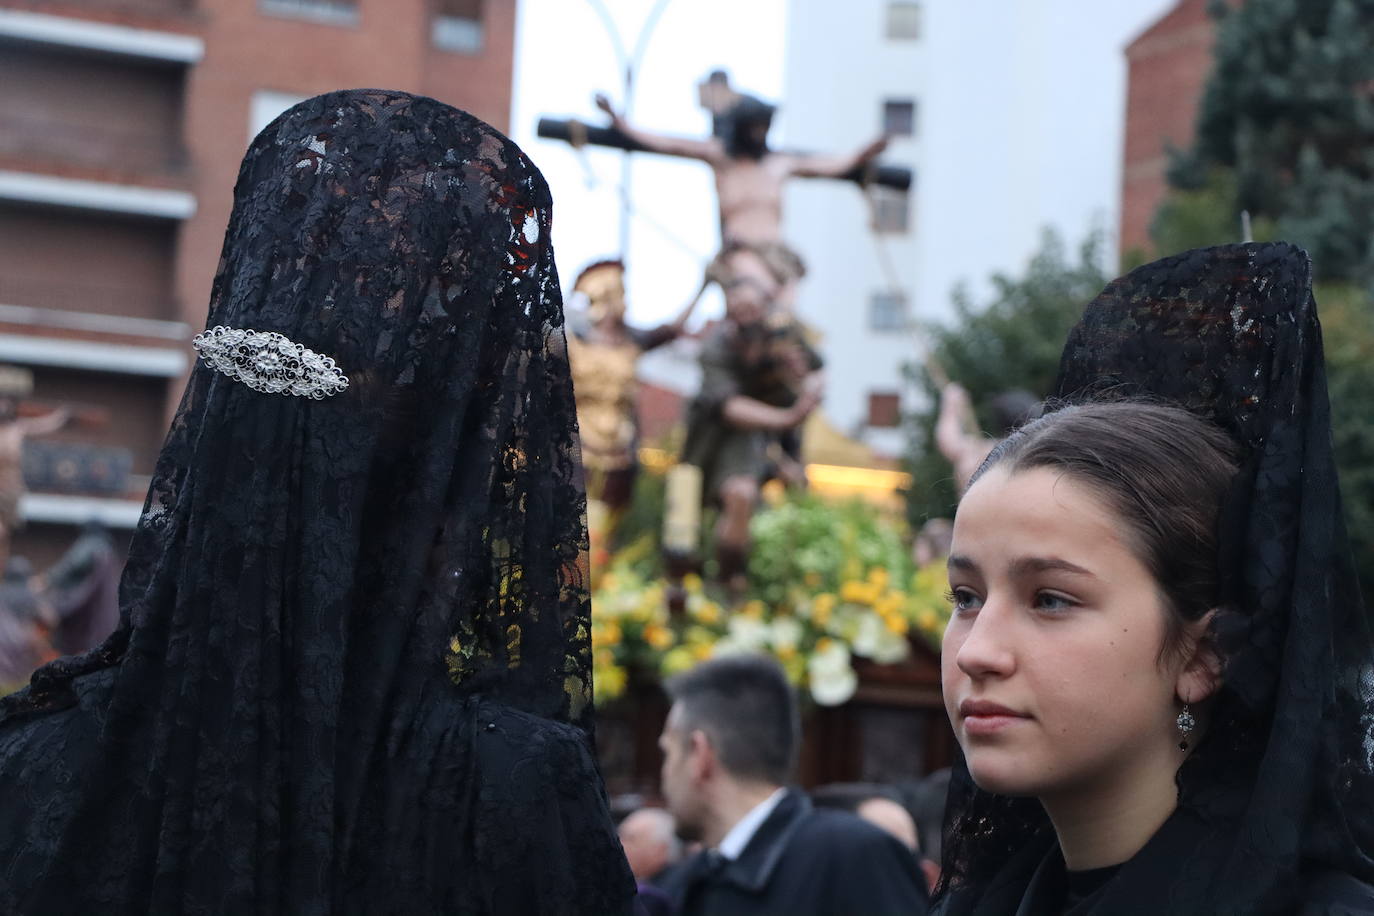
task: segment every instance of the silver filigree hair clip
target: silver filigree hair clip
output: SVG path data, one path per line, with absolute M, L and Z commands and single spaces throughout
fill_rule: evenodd
M 212 369 L 261 392 L 319 399 L 337 394 L 347 389 L 349 381 L 331 357 L 322 355 L 277 333 L 216 326 L 201 333 L 192 340 L 199 355 Z

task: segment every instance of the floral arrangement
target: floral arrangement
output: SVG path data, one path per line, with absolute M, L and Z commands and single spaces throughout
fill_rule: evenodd
M 913 635 L 937 646 L 949 613 L 943 567 L 915 568 L 899 524 L 860 502 L 836 505 L 802 493 L 760 511 L 751 524 L 750 590 L 745 600 L 730 610 L 696 575 L 683 581 L 687 594 L 686 613 L 673 617 L 666 606 L 667 583 L 657 569 L 657 546 L 652 538 L 644 537 L 612 556 L 593 596 L 593 643 L 596 700 L 602 703 L 624 693 L 630 668 L 669 677 L 707 658 L 729 652 L 769 652 L 778 659 L 794 683 L 820 705 L 840 705 L 850 698 L 859 684 L 852 663 L 856 657 L 889 664 L 906 659 Z

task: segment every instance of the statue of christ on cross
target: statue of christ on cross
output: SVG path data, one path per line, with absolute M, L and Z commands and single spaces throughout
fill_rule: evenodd
M 887 146 L 889 138 L 882 136 L 851 153 L 835 155 L 779 152 L 769 148 L 768 135 L 775 108 L 766 102 L 731 89 L 724 73 L 718 70 L 698 86 L 703 107 L 712 113 L 715 123 L 714 135 L 703 139 L 660 134 L 637 128 L 619 114 L 605 95 L 597 95 L 597 105 L 611 117 L 612 127 L 642 150 L 704 161 L 713 170 L 718 198 L 722 249 L 744 247 L 754 250 L 766 262 L 780 284 L 775 305 L 789 309 L 794 305 L 796 286 L 806 270 L 801 257 L 782 239 L 782 200 L 785 183 L 792 177 L 847 178 L 871 165 Z

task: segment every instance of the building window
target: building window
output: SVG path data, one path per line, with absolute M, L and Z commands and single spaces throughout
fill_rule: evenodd
M 431 40 L 434 47 L 447 51 L 465 54 L 480 54 L 484 45 L 483 0 L 437 0 L 431 30 Z
M 262 12 L 270 15 L 301 19 L 336 25 L 357 25 L 359 21 L 358 6 L 356 0 L 258 0 L 258 8 Z
M 898 427 L 901 423 L 900 394 L 895 392 L 877 391 L 871 391 L 868 395 L 868 420 L 867 424 L 869 428 L 889 429 Z
M 875 331 L 887 331 L 902 330 L 906 328 L 908 319 L 907 302 L 905 294 L 899 291 L 884 291 L 874 293 L 871 297 L 869 305 L 869 328 Z
M 921 3 L 908 0 L 892 0 L 888 3 L 887 14 L 887 38 L 897 40 L 913 40 L 921 38 Z
M 912 100 L 888 100 L 883 103 L 883 131 L 890 136 L 911 136 L 915 135 L 916 103 Z
M 909 223 L 909 193 L 889 188 L 879 187 L 872 189 L 872 215 L 874 231 L 895 234 L 908 232 Z

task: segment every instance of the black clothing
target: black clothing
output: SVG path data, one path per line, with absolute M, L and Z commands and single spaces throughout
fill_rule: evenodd
M 1179 877 L 1190 858 L 1207 854 L 1209 825 L 1190 811 L 1179 809 L 1137 855 L 1124 864 L 1080 873 L 1067 873 L 1058 844 L 1051 838 L 1031 843 L 1004 862 L 971 911 L 979 916 L 1083 916 L 1092 912 L 1114 916 L 1209 916 L 1212 911 L 1198 906 L 1195 886 Z M 1374 888 L 1337 871 L 1316 871 L 1299 874 L 1294 880 L 1293 898 L 1281 912 L 1306 916 L 1350 916 L 1374 913 Z M 948 898 L 938 901 L 932 911 L 936 915 L 951 912 Z M 1241 912 L 1225 908 L 1216 912 Z
M 719 916 L 773 914 L 780 916 L 841 916 L 847 914 L 920 916 L 928 907 L 924 881 L 913 853 L 893 837 L 853 815 L 832 809 L 815 809 L 804 793 L 790 789 L 755 833 L 737 860 L 726 860 L 713 850 L 702 851 L 671 877 L 671 884 L 664 888 L 672 894 L 683 916 Z
M 1352 570 L 1333 458 L 1320 329 L 1311 290 L 1311 265 L 1305 252 L 1285 243 L 1235 245 L 1188 252 L 1147 265 L 1110 284 L 1088 307 L 1066 344 L 1057 387 L 1059 397 L 1081 399 L 1101 394 L 1148 395 L 1176 402 L 1221 425 L 1242 446 L 1242 468 L 1223 509 L 1220 527 L 1221 605 L 1212 627 L 1224 666 L 1221 687 L 1211 701 L 1208 731 L 1178 771 L 1179 810 L 1152 840 L 1080 911 L 1094 913 L 1262 914 L 1295 912 L 1314 886 L 1307 876 L 1330 873 L 1357 897 L 1374 881 L 1374 657 L 1370 622 Z M 1037 863 L 1054 843 L 1053 829 L 1037 800 L 1007 798 L 978 790 L 962 761 L 954 767 L 947 813 L 939 913 L 1013 913 L 1027 886 L 1026 862 Z
M 454 914 L 628 912 L 634 892 L 590 750 L 590 669 L 582 482 L 545 181 L 521 150 L 485 123 L 431 99 L 375 89 L 320 95 L 288 110 L 253 140 L 240 171 L 222 257 L 211 293 L 208 325 L 276 332 L 335 361 L 350 380 L 346 391 L 320 400 L 263 393 L 198 362 L 162 451 L 121 584 L 121 617 L 116 633 L 89 654 L 41 668 L 28 689 L 0 703 L 0 913 Z

